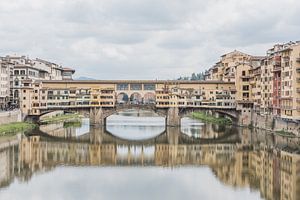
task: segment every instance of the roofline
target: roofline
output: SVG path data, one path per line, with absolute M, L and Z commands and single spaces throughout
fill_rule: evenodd
M 128 83 L 138 83 L 145 84 L 149 83 L 156 84 L 172 84 L 170 83 L 179 84 L 234 84 L 234 82 L 217 81 L 211 80 L 194 81 L 182 80 L 44 80 L 41 82 L 46 83 L 69 83 L 88 84 L 109 84 Z

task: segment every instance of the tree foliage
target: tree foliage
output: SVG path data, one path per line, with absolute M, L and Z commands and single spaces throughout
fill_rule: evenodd
M 188 80 L 193 81 L 204 80 L 204 73 L 202 72 L 198 73 L 192 73 L 191 76 L 181 76 L 176 80 Z

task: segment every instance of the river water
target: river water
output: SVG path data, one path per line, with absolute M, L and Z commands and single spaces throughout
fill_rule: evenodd
M 61 123 L 42 126 L 28 135 L 21 134 L 16 137 L 0 143 L 0 199 L 79 199 L 129 199 L 133 200 L 148 199 L 220 199 L 224 200 L 285 199 L 300 200 L 300 160 L 299 139 L 273 135 L 264 131 L 214 125 L 188 118 L 183 118 L 181 128 L 164 127 L 165 119 L 148 112 L 127 111 L 107 118 L 107 128 L 90 128 L 88 119 L 83 119 L 81 125 Z

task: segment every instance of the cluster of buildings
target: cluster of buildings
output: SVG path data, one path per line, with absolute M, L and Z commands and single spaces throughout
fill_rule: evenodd
M 7 110 L 19 107 L 21 99 L 20 98 L 21 89 L 23 88 L 26 82 L 32 82 L 46 80 L 72 80 L 72 75 L 75 71 L 69 68 L 65 68 L 60 65 L 44 60 L 36 58 L 37 59 L 31 59 L 25 56 L 6 56 L 4 57 L 0 57 L 0 110 Z
M 75 71 L 50 62 L 39 59 L 30 59 L 26 57 L 7 56 L 0 59 L 0 67 L 1 71 L 0 80 L 0 108 L 15 107 L 21 108 L 22 113 L 29 115 L 40 115 L 44 110 L 57 108 L 92 107 L 101 107 L 114 108 L 117 103 L 154 104 L 158 108 L 183 107 L 204 108 L 217 108 L 234 109 L 246 116 L 245 121 L 250 121 L 254 113 L 263 116 L 270 116 L 299 123 L 300 117 L 300 41 L 274 45 L 265 56 L 253 56 L 237 51 L 231 52 L 222 56 L 220 60 L 206 72 L 204 81 L 191 81 L 181 80 L 171 81 L 155 80 L 151 81 L 139 80 L 124 81 L 120 80 L 112 81 L 98 81 L 94 80 L 82 81 L 72 81 L 72 75 Z
M 234 51 L 230 53 L 223 55 L 219 61 L 205 73 L 205 80 L 217 80 L 227 82 L 234 82 L 236 91 L 236 96 L 235 96 L 237 109 L 249 107 L 257 113 L 264 114 L 270 114 L 281 118 L 295 120 L 300 120 L 300 41 L 281 44 L 277 44 L 268 50 L 265 56 L 252 56 L 238 51 Z

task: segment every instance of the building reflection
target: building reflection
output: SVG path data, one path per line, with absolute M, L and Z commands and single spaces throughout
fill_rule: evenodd
M 219 180 L 221 182 L 226 185 L 236 187 L 246 187 L 260 191 L 262 198 L 270 200 L 282 199 L 297 200 L 300 196 L 300 160 L 299 149 L 295 148 L 299 145 L 299 139 L 288 139 L 266 134 L 255 130 L 241 129 L 238 132 L 238 140 L 230 135 L 215 142 L 211 140 L 206 140 L 201 143 L 202 139 L 187 139 L 178 129 L 174 128 L 168 130 L 163 134 L 152 140 L 142 141 L 127 141 L 116 138 L 102 129 L 94 129 L 78 138 L 68 135 L 53 133 L 52 137 L 41 136 L 21 137 L 1 146 L 0 157 L 0 181 L 1 187 L 6 187 L 16 178 L 22 181 L 26 181 L 30 180 L 33 174 L 46 172 L 60 166 L 138 166 L 142 167 L 147 166 L 154 166 L 174 168 L 184 166 L 208 166 Z M 66 137 L 53 137 L 62 135 Z

